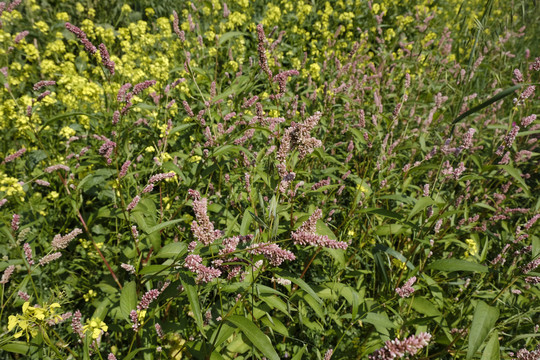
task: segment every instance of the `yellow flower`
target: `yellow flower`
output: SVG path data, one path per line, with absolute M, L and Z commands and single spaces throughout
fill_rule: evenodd
M 470 255 L 474 256 L 478 254 L 479 251 L 478 246 L 475 240 L 471 239 L 466 239 L 465 241 L 468 246 L 467 250 L 465 253 L 465 257 L 469 257 L 469 255 Z
M 361 184 L 357 184 L 356 189 L 364 193 L 368 193 L 369 191 L 369 189 L 363 185 Z
M 64 126 L 60 131 L 59 135 L 68 139 L 76 134 L 76 133 L 77 132 L 68 126 Z
M 92 338 L 95 339 L 99 338 L 102 333 L 102 332 L 106 332 L 108 330 L 108 326 L 101 319 L 97 318 L 92 318 L 91 320 L 87 320 L 87 324 L 83 327 L 83 332 L 85 333 L 89 331 L 92 333 Z
M 155 15 L 155 12 L 153 8 L 150 7 L 145 9 L 145 14 L 147 17 L 151 17 Z
M 129 13 L 133 10 L 131 8 L 128 4 L 124 4 L 121 9 L 121 12 L 124 13 Z
M 40 307 L 36 306 L 30 306 L 30 302 L 25 302 L 22 307 L 22 315 L 19 314 L 15 315 L 10 315 L 8 319 L 8 331 L 10 331 L 17 327 L 21 329 L 14 334 L 14 338 L 18 338 L 26 333 L 27 341 L 29 341 L 29 334 L 33 337 L 37 336 L 38 330 L 42 327 L 50 324 L 51 322 L 56 323 L 63 318 L 59 315 L 54 313 L 57 311 L 55 309 L 60 307 L 60 304 L 56 303 L 50 304 L 44 304 Z
M 194 155 L 189 158 L 188 157 L 188 161 L 193 163 L 194 162 L 198 162 L 202 159 L 201 156 L 197 155 Z
M 70 20 L 69 15 L 65 12 L 60 12 L 56 14 L 56 19 L 62 21 L 68 21 Z

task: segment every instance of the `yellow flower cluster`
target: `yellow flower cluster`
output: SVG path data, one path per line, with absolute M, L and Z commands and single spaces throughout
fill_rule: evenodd
M 86 325 L 83 326 L 83 331 L 86 335 L 87 332 L 91 332 L 91 335 L 93 339 L 98 339 L 101 335 L 102 333 L 107 331 L 108 327 L 105 322 L 98 318 L 93 318 L 89 320 L 87 320 Z
M 7 197 L 14 196 L 19 197 L 20 201 L 24 201 L 24 197 L 25 193 L 23 188 L 18 179 L 8 176 L 0 172 L 0 192 L 4 192 Z
M 19 314 L 15 315 L 10 315 L 8 319 L 8 332 L 16 328 L 20 329 L 14 334 L 14 338 L 18 338 L 26 334 L 27 341 L 29 341 L 29 334 L 33 337 L 37 336 L 41 327 L 47 325 L 49 320 L 55 323 L 61 320 L 63 318 L 58 314 L 56 314 L 56 309 L 60 308 L 60 304 L 56 303 L 49 304 L 45 304 L 42 306 L 30 306 L 30 302 L 25 302 L 22 307 L 22 315 Z

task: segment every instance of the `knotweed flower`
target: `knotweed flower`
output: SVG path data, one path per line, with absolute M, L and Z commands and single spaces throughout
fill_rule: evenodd
M 159 297 L 160 293 L 160 291 L 156 289 L 152 289 L 145 293 L 137 306 L 137 310 L 143 310 L 148 309 L 149 306 L 151 302 Z
M 395 339 L 386 341 L 384 348 L 379 349 L 369 356 L 369 360 L 389 360 L 403 357 L 407 354 L 411 355 L 415 354 L 424 347 L 428 345 L 431 339 L 431 334 L 423 332 L 417 335 L 413 335 L 403 340 Z
M 176 176 L 177 175 L 173 172 L 168 172 L 170 173 L 162 173 L 154 175 L 149 179 L 148 183 L 152 184 L 162 180 L 172 178 Z
M 108 360 L 117 360 L 116 356 L 112 353 L 109 353 L 107 359 Z
M 47 255 L 40 259 L 39 263 L 42 267 L 43 266 L 61 257 L 63 255 L 59 252 L 55 252 Z
M 50 166 L 45 169 L 44 168 L 44 172 L 48 173 L 52 173 L 54 171 L 59 170 L 70 171 L 70 169 L 68 166 L 59 164 L 57 165 Z
M 83 331 L 83 327 L 81 321 L 82 315 L 81 313 L 78 309 L 73 315 L 71 324 L 73 332 L 77 334 L 78 335 L 80 339 L 84 339 L 85 335 Z
M 71 24 L 68 22 L 66 22 L 65 27 L 77 37 L 84 46 L 86 51 L 93 55 L 97 52 L 97 48 L 89 41 L 85 32 L 76 26 Z
M 1 284 L 3 285 L 8 283 L 12 274 L 14 273 L 15 267 L 14 265 L 10 265 L 4 270 L 0 283 Z
M 259 58 L 259 64 L 262 70 L 266 73 L 269 78 L 272 78 L 272 73 L 270 69 L 269 70 L 268 61 L 266 55 L 265 45 L 266 39 L 264 31 L 262 24 L 258 24 L 257 27 L 258 45 L 257 49 Z
M 16 35 L 15 40 L 14 38 L 14 43 L 17 44 L 26 37 L 29 33 L 29 31 L 25 30 Z
M 399 287 L 395 289 L 396 293 L 402 298 L 406 298 L 410 296 L 415 290 L 412 286 L 416 281 L 416 277 L 414 276 L 407 280 L 403 287 L 399 288 Z
M 11 228 L 15 233 L 19 228 L 20 220 L 20 216 L 17 214 L 13 214 L 11 224 Z
M 132 328 L 136 333 L 138 330 L 140 325 L 138 321 L 138 314 L 136 310 L 131 310 L 130 315 L 130 319 L 132 323 Z
M 192 197 L 194 197 L 193 203 L 193 207 L 195 214 L 197 220 L 192 222 L 191 229 L 194 235 L 202 244 L 206 246 L 211 244 L 217 239 L 222 236 L 220 230 L 215 230 L 213 224 L 210 220 L 207 214 L 207 198 L 200 198 L 200 194 L 198 192 L 191 190 L 190 196 L 193 193 Z
M 105 44 L 101 43 L 99 46 L 98 45 L 100 53 L 103 66 L 108 69 L 111 75 L 115 75 L 115 65 L 114 61 L 112 61 L 105 45 Z
M 202 265 L 202 258 L 198 255 L 191 254 L 186 257 L 184 266 L 197 275 L 196 282 L 199 283 L 203 282 L 207 283 L 213 280 L 221 275 L 221 271 L 215 268 Z
M 122 166 L 118 176 L 119 179 L 123 178 L 126 175 L 130 165 L 131 165 L 131 161 L 130 160 L 126 160 Z
M 250 254 L 263 254 L 272 266 L 280 266 L 283 261 L 287 260 L 292 261 L 296 259 L 295 255 L 291 251 L 282 249 L 277 244 L 271 243 L 260 243 L 251 245 L 247 249 Z
M 139 195 L 136 195 L 127 207 L 126 210 L 128 211 L 132 211 L 137 205 L 140 200 L 141 199 Z
M 156 84 L 156 80 L 146 80 L 146 81 L 136 84 L 133 88 L 133 95 L 137 95 L 138 94 L 144 90 Z
M 50 183 L 44 180 L 38 179 L 37 180 L 36 178 L 35 183 L 41 186 L 48 187 L 50 186 Z
M 121 266 L 124 270 L 128 271 L 128 272 L 133 275 L 137 272 L 136 271 L 133 265 L 129 265 L 129 264 L 122 263 Z
M 27 301 L 29 301 L 30 297 L 31 296 L 26 293 L 27 292 L 22 291 L 18 291 L 18 294 L 17 295 L 26 302 Z
M 329 238 L 325 235 L 320 235 L 316 234 L 316 224 L 318 220 L 322 218 L 322 209 L 316 209 L 309 219 L 302 224 L 296 231 L 292 232 L 291 237 L 296 245 L 298 244 L 306 246 L 308 245 L 319 246 L 336 249 L 347 249 L 348 245 L 346 242 L 341 241 L 333 240 Z
M 65 249 L 69 244 L 77 235 L 82 234 L 82 230 L 78 228 L 75 228 L 74 230 L 67 234 L 63 236 L 59 234 L 55 235 L 51 243 L 53 250 Z
M 185 110 L 190 117 L 194 117 L 195 116 L 187 101 L 185 100 L 183 100 L 182 103 Z
M 156 323 L 155 326 L 156 332 L 158 337 L 161 339 L 165 336 L 164 335 L 161 325 L 158 323 Z
M 26 242 L 23 246 L 24 253 L 29 265 L 33 265 L 34 263 L 32 252 L 32 250 L 29 244 L 27 243 Z
M 43 87 L 47 86 L 51 86 L 56 85 L 56 81 L 48 80 L 42 80 L 44 81 L 40 81 L 34 84 L 33 89 L 35 91 L 37 91 Z

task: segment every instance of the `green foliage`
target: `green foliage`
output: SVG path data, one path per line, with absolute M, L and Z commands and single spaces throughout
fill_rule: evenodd
M 540 21 L 537 5 L 526 1 L 382 1 L 292 2 L 235 0 L 231 2 L 209 1 L 58 2 L 29 0 L 9 3 L 0 12 L 0 79 L 3 86 L 0 93 L 0 225 L 1 319 L 0 357 L 42 359 L 262 359 L 340 359 L 391 358 L 390 347 L 410 349 L 404 356 L 443 359 L 526 358 L 538 351 L 540 226 L 539 123 L 537 117 L 540 57 L 537 37 Z

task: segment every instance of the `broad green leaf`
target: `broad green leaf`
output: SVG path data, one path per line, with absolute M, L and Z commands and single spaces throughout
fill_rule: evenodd
M 246 236 L 249 232 L 249 228 L 252 222 L 253 218 L 250 214 L 250 212 L 254 210 L 251 208 L 246 208 L 243 215 L 242 222 L 240 226 L 240 235 Z
M 433 200 L 429 197 L 421 197 L 415 204 L 415 205 L 411 211 L 408 216 L 408 219 L 410 219 L 415 215 L 429 206 L 435 204 L 435 201 Z
M 148 347 L 144 348 L 138 348 L 132 351 L 124 357 L 121 358 L 124 360 L 129 360 L 133 359 L 140 351 L 151 349 Z
M 134 281 L 132 281 L 125 284 L 122 289 L 120 297 L 120 309 L 122 316 L 127 320 L 131 311 L 136 309 L 138 299 L 137 298 L 136 289 L 136 285 Z
M 511 95 L 525 84 L 519 84 L 512 87 L 506 89 L 487 100 L 480 105 L 476 106 L 460 115 L 452 121 L 453 127 L 458 122 L 468 116 L 481 110 L 497 101 L 501 100 L 505 97 Z
M 12 341 L 0 346 L 0 350 L 1 349 L 8 352 L 16 353 L 24 355 L 28 353 L 30 347 L 26 342 L 18 341 Z
M 507 173 L 513 177 L 521 186 L 523 190 L 528 194 L 526 195 L 530 195 L 529 187 L 527 185 L 524 179 L 523 179 L 519 170 L 515 168 L 510 165 L 500 165 L 500 168 L 504 169 Z
M 186 220 L 182 219 L 174 219 L 176 220 L 172 220 L 161 223 L 146 229 L 145 231 L 147 234 L 151 234 L 158 231 L 162 230 L 170 226 L 180 222 L 184 222 Z
M 303 292 L 304 291 L 300 291 L 299 294 L 309 306 L 322 321 L 326 320 L 325 319 L 325 314 L 323 310 L 323 308 L 313 297 L 308 294 Z
M 500 347 L 498 337 L 498 332 L 494 331 L 489 340 L 486 346 L 483 350 L 483 354 L 481 360 L 496 360 L 500 359 Z
M 378 244 L 374 245 L 373 252 L 375 253 L 379 251 L 385 252 L 386 253 L 396 258 L 403 263 L 405 263 L 409 269 L 414 270 L 415 266 L 409 261 L 403 255 L 397 251 L 383 244 Z
M 187 282 L 190 280 L 182 279 L 182 284 L 187 295 L 197 326 L 202 335 L 206 337 L 205 334 L 202 315 L 199 302 L 199 297 L 196 286 Z
M 288 316 L 292 319 L 292 318 L 289 313 L 288 310 L 287 304 L 277 296 L 273 295 L 268 295 L 270 296 L 260 296 L 261 301 L 262 300 L 271 307 L 277 309 Z
M 428 300 L 423 297 L 414 297 L 414 298 L 408 301 L 412 308 L 421 314 L 426 315 L 432 317 L 437 317 L 442 316 L 442 313 Z
M 232 315 L 225 320 L 233 324 L 241 330 L 244 334 L 263 355 L 272 360 L 278 360 L 280 359 L 271 342 L 267 336 L 250 320 L 244 317 L 236 315 Z
M 489 333 L 494 327 L 499 316 L 499 310 L 495 307 L 490 306 L 482 301 L 478 301 L 473 318 L 469 334 L 469 345 L 467 355 L 467 359 L 471 359 L 482 344 Z
M 210 342 L 215 344 L 216 347 L 218 347 L 223 343 L 234 333 L 236 329 L 225 322 L 222 322 L 220 327 L 217 328 L 212 335 L 210 339 Z
M 305 346 L 303 347 L 302 347 L 300 351 L 299 350 L 291 360 L 301 360 L 306 348 Z
M 391 321 L 388 317 L 386 313 L 379 313 L 369 312 L 366 317 L 361 321 L 368 323 L 369 323 L 377 327 L 381 327 L 387 329 L 393 328 L 396 329 L 399 327 Z
M 172 128 L 169 132 L 169 136 L 177 132 L 182 131 L 186 129 L 195 125 L 195 123 L 185 123 Z
M 220 46 L 224 44 L 226 42 L 235 37 L 241 36 L 246 34 L 244 32 L 236 31 L 230 31 L 232 32 L 228 32 L 219 37 L 218 43 Z
M 187 251 L 187 247 L 185 243 L 177 242 L 173 242 L 163 246 L 155 256 L 157 258 L 162 258 L 173 259 L 181 256 Z
M 270 315 L 266 313 L 266 316 L 262 317 L 260 320 L 263 324 L 269 327 L 273 330 L 283 335 L 288 336 L 289 336 L 289 333 L 287 328 L 278 318 L 274 317 L 270 317 Z
M 155 274 L 159 272 L 162 272 L 170 267 L 169 265 L 147 265 L 139 271 L 139 274 L 144 275 L 150 275 Z
M 324 235 L 328 236 L 329 239 L 333 240 L 337 240 L 336 236 L 331 229 L 327 226 L 325 222 L 321 220 L 318 220 L 316 224 L 316 233 L 320 235 Z
M 297 285 L 307 293 L 313 297 L 319 304 L 322 304 L 323 302 L 310 286 L 303 280 L 294 276 L 291 275 L 293 274 L 282 272 L 278 274 L 281 277 L 289 280 L 293 283 Z
M 382 225 L 377 227 L 375 233 L 377 235 L 383 236 L 392 235 L 396 235 L 400 234 L 404 232 L 409 228 L 405 226 L 400 224 L 385 224 L 387 225 Z
M 440 259 L 442 260 L 437 260 L 427 266 L 427 269 L 431 269 L 436 270 L 448 272 L 457 271 L 462 271 L 481 272 L 485 273 L 488 272 L 488 267 L 480 264 L 464 260 L 456 259 Z

